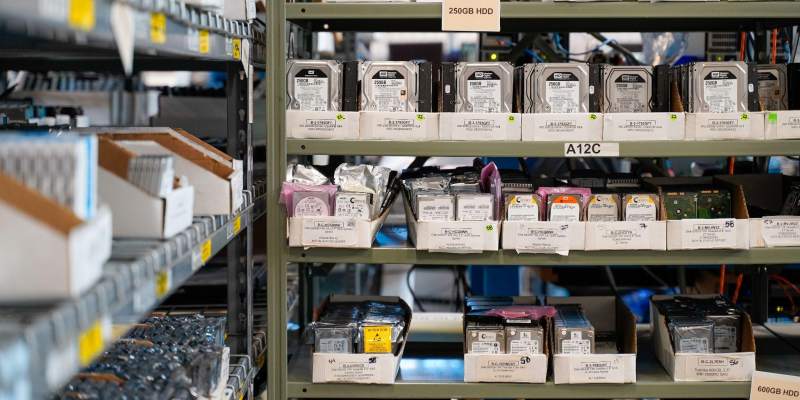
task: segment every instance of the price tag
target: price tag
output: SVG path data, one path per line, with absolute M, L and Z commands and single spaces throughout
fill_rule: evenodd
M 94 28 L 95 24 L 95 9 L 94 0 L 70 0 L 68 14 L 68 24 L 70 27 L 88 32 Z
M 205 264 L 210 258 L 212 249 L 211 240 L 209 239 L 202 243 L 200 251 L 200 256 L 201 264 Z
M 156 275 L 155 284 L 155 288 L 156 298 L 161 298 L 166 295 L 169 290 L 171 283 L 170 270 L 160 272 Z
M 564 157 L 619 157 L 619 143 L 599 142 L 569 142 L 564 144 Z
M 209 31 L 205 30 L 200 30 L 198 33 L 198 51 L 202 54 L 208 54 L 210 50 L 210 38 Z
M 500 32 L 500 14 L 501 9 L 500 0 L 444 0 L 442 3 L 442 31 L 460 31 L 473 32 L 477 31 L 486 32 Z
M 392 328 L 389 326 L 363 326 L 364 353 L 392 353 L 391 342 L 391 332 Z
M 800 398 L 800 377 L 780 374 L 755 371 L 752 377 L 750 395 L 750 400 L 794 400 Z
M 150 38 L 152 43 L 157 44 L 162 44 L 166 43 L 167 37 L 167 21 L 165 13 L 151 13 L 150 18 Z
M 81 365 L 84 366 L 88 365 L 92 360 L 102 352 L 104 344 L 104 336 L 101 322 L 98 320 L 80 334 L 78 338 L 78 344 L 79 360 Z
M 240 60 L 241 58 L 241 39 L 237 38 L 233 38 L 235 39 L 232 39 L 232 54 L 234 59 L 236 60 Z

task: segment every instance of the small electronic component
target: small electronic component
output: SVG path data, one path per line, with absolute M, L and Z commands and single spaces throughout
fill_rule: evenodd
M 714 322 L 702 316 L 677 316 L 669 319 L 669 326 L 676 354 L 677 353 L 712 353 L 714 349 Z
M 436 193 L 434 192 L 428 193 L 423 192 L 416 195 L 416 199 L 417 221 L 451 221 L 455 220 L 455 200 L 454 196 L 446 193 Z
M 786 64 L 760 64 L 756 66 L 757 75 L 758 93 L 760 108 L 766 111 L 786 110 L 788 107 L 788 102 L 787 69 Z
M 334 216 L 351 217 L 366 220 L 371 220 L 371 211 L 373 207 L 372 202 L 372 193 L 354 192 L 337 192 L 335 196 Z
M 354 353 L 354 332 L 353 327 L 343 326 L 319 326 L 314 329 L 314 351 L 320 353 Z
M 603 70 L 604 106 L 604 112 L 608 113 L 623 112 L 650 112 L 653 108 L 653 68 L 649 66 L 618 66 L 604 65 Z
M 509 62 L 463 62 L 456 65 L 456 73 L 458 85 L 456 107 L 456 112 L 473 112 L 490 113 L 511 112 L 513 99 L 513 68 Z
M 495 220 L 494 213 L 494 198 L 492 194 L 486 193 L 456 193 L 456 220 L 461 221 L 488 221 Z
M 294 191 L 292 194 L 292 216 L 297 217 L 305 217 L 328 216 L 332 215 L 331 210 L 331 200 L 328 192 L 316 191 Z
M 506 349 L 506 354 L 541 354 L 543 351 L 544 333 L 542 328 L 537 321 L 525 320 L 506 320 L 505 325 Z
M 548 221 L 563 222 L 579 222 L 583 213 L 583 208 L 582 203 L 583 199 L 580 194 L 550 194 L 547 198 Z
M 561 305 L 556 305 L 556 314 L 553 320 L 554 328 L 555 354 L 593 354 L 595 349 L 595 332 L 594 328 L 585 315 L 580 305 L 574 304 L 565 304 Z
M 722 113 L 745 112 L 749 111 L 748 67 L 746 63 L 739 61 L 727 61 L 725 62 L 699 62 L 692 64 L 690 79 L 692 86 L 690 112 L 705 112 Z
M 540 113 L 568 113 L 589 112 L 590 80 L 590 69 L 588 64 L 574 63 L 541 63 L 532 65 L 525 75 L 529 82 L 525 84 L 526 99 L 532 99 L 528 102 L 533 104 L 533 112 Z
M 466 326 L 466 347 L 468 353 L 481 354 L 502 354 L 506 353 L 506 348 L 505 329 L 501 326 L 491 326 L 474 324 Z
M 697 191 L 697 218 L 732 218 L 731 201 L 731 193 L 725 189 L 705 189 Z
M 537 194 L 531 193 L 514 193 L 505 195 L 505 213 L 506 211 L 505 219 L 508 221 L 539 221 L 541 214 L 541 199 Z
M 287 108 L 291 110 L 310 111 L 339 111 L 342 103 L 340 92 L 342 73 L 341 66 L 337 61 L 327 60 L 287 60 L 287 89 L 288 101 Z
M 361 109 L 367 111 L 404 112 L 417 110 L 417 99 L 418 65 L 412 62 L 386 61 L 369 61 L 361 63 L 362 76 Z
M 649 193 L 632 193 L 624 195 L 623 200 L 623 206 L 622 210 L 623 214 L 623 219 L 626 221 L 656 221 L 658 218 L 658 210 L 659 204 L 657 195 Z
M 670 220 L 693 219 L 697 218 L 697 193 L 690 191 L 668 191 L 664 193 L 664 205 L 666 212 L 666 219 Z
M 601 222 L 618 221 L 620 212 L 620 200 L 618 194 L 592 194 L 589 199 L 586 210 L 586 221 L 593 222 Z

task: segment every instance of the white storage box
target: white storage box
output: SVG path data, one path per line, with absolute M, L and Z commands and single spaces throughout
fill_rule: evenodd
M 547 297 L 546 301 L 547 305 L 566 304 L 580 304 L 584 312 L 594 327 L 596 332 L 616 332 L 616 346 L 619 353 L 609 354 L 588 354 L 584 355 L 562 354 L 553 354 L 553 375 L 555 384 L 617 383 L 636 383 L 636 363 L 637 345 L 636 318 L 621 299 L 611 296 L 587 296 L 585 297 Z
M 683 140 L 685 136 L 685 113 L 654 112 L 652 113 L 609 113 L 603 115 L 603 140 L 608 141 L 651 141 L 674 140 Z
M 742 312 L 741 333 L 741 351 L 736 353 L 675 353 L 672 344 L 665 316 L 660 313 L 651 301 L 651 332 L 657 358 L 672 377 L 674 381 L 749 381 L 755 369 L 755 341 L 752 330 L 752 323 L 748 314 Z M 652 300 L 659 300 L 668 299 L 673 296 L 655 295 Z M 692 295 L 689 297 L 710 297 L 701 295 Z
M 99 207 L 94 219 L 82 221 L 71 211 L 10 177 L 0 174 L 0 230 L 0 252 L 3 256 L 3 266 L 0 270 L 0 302 L 38 302 L 59 300 L 77 297 L 95 283 L 101 276 L 104 262 L 110 257 L 112 237 L 112 222 L 110 210 L 104 206 Z
M 795 247 L 800 246 L 800 216 L 770 216 L 772 217 L 754 218 L 750 218 L 750 232 L 749 236 L 751 248 L 776 247 Z
M 586 229 L 585 250 L 666 250 L 666 221 L 644 221 L 640 222 L 630 221 L 614 221 L 612 222 L 586 222 Z
M 599 113 L 534 113 L 530 114 L 522 114 L 522 141 L 601 141 L 603 137 L 603 115 Z
M 289 247 L 318 247 L 341 248 L 370 248 L 375 237 L 389 213 L 388 208 L 377 219 L 370 221 L 349 217 L 326 216 L 314 217 L 289 217 L 288 222 Z
M 439 113 L 439 120 L 440 124 L 439 131 L 439 140 L 467 141 L 520 141 L 522 124 L 520 114 L 516 113 Z
M 464 253 L 479 253 L 485 251 L 497 251 L 499 247 L 500 225 L 499 221 L 416 221 L 408 203 L 407 196 L 403 195 L 409 238 L 415 245 L 418 250 L 427 250 L 433 252 Z
M 359 112 L 326 111 L 308 111 L 286 110 L 286 134 L 287 138 L 305 139 L 342 139 L 346 140 L 359 138 Z
M 763 112 L 744 112 L 740 113 L 690 113 L 686 114 L 686 140 L 720 140 L 735 139 L 742 140 L 763 140 L 765 136 L 764 133 L 764 120 L 765 116 Z
M 365 111 L 360 113 L 360 139 L 366 139 L 408 141 L 433 141 L 439 139 L 439 114 L 435 113 L 393 112 L 369 112 Z
M 772 111 L 766 112 L 765 125 L 765 138 L 768 140 L 793 139 L 800 139 L 800 110 L 787 110 L 785 111 Z
M 514 250 L 518 253 L 538 253 L 568 255 L 570 250 L 583 250 L 585 246 L 585 222 L 579 222 L 567 223 L 547 221 L 502 221 L 502 248 L 508 250 Z

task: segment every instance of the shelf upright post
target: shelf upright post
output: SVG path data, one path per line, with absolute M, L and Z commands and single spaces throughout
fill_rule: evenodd
M 287 157 L 285 135 L 285 84 L 284 73 L 286 58 L 285 0 L 268 0 L 266 9 L 267 23 L 267 58 L 266 62 L 267 98 L 267 223 L 266 242 L 267 256 L 267 391 L 269 400 L 287 399 L 288 368 L 287 349 L 287 258 L 285 214 L 278 201 L 281 185 L 285 175 Z

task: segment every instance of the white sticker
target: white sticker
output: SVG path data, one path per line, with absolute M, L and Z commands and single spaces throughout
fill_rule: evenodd
M 408 90 L 405 78 L 395 71 L 380 71 L 370 81 L 372 88 L 372 92 L 373 100 L 376 105 L 376 111 L 395 112 L 402 111 L 406 111 Z M 380 74 L 386 72 L 394 72 L 396 76 L 401 78 L 379 78 Z
M 456 202 L 457 206 L 456 211 L 456 219 L 460 221 L 488 221 L 493 220 L 494 206 L 493 196 L 489 194 L 477 196 L 473 196 L 468 194 L 461 194 L 457 196 Z
M 371 206 L 369 202 L 369 194 L 365 193 L 343 193 L 341 192 L 336 194 L 335 203 L 335 216 L 344 217 L 351 217 L 364 220 L 370 220 L 371 214 Z
M 795 400 L 800 397 L 800 377 L 788 375 L 755 371 L 752 377 L 750 395 L 750 400 Z
M 377 362 L 372 358 L 365 360 L 352 360 L 347 357 L 342 357 L 343 355 L 332 356 L 326 360 L 324 371 L 324 381 L 337 382 L 368 382 L 379 378 L 384 375 L 378 366 L 386 366 Z M 338 361 L 339 356 L 344 359 Z
M 454 200 L 452 196 L 442 195 L 433 195 L 431 196 L 417 196 L 417 207 L 418 221 L 450 221 L 454 220 Z
M 619 148 L 619 143 L 613 142 L 575 142 L 571 143 L 564 143 L 564 157 L 617 157 L 620 155 Z
M 681 241 L 683 249 L 731 248 L 736 248 L 737 239 L 736 230 L 737 224 L 735 219 L 683 219 L 681 222 Z
M 509 354 L 540 354 L 539 341 L 528 338 L 527 339 L 511 340 L 508 351 Z
M 357 240 L 357 233 L 355 220 L 347 218 L 303 218 L 302 223 L 302 245 L 307 246 L 351 246 L 356 244 Z
M 470 353 L 479 354 L 500 354 L 500 346 L 499 342 L 495 341 L 491 342 L 481 341 L 476 341 L 471 343 Z
M 325 77 L 314 77 L 306 74 L 306 76 L 294 78 L 294 96 L 299 106 L 299 111 L 328 111 L 329 105 L 329 78 Z M 306 72 L 315 71 L 316 70 L 310 70 Z
M 548 222 L 532 222 L 521 225 L 518 230 L 515 238 L 516 242 L 515 250 L 519 253 L 536 253 L 568 255 L 570 249 L 569 224 L 555 224 Z
M 519 194 L 512 197 L 507 204 L 506 215 L 506 220 L 511 221 L 538 221 L 539 219 L 540 213 L 538 200 L 532 195 L 519 195 Z
M 316 352 L 325 353 L 347 353 L 349 348 L 348 343 L 348 339 L 344 338 L 324 338 L 319 340 L 319 346 L 316 350 Z
M 754 367 L 754 358 L 747 355 L 696 355 L 687 359 L 687 375 L 693 379 L 715 381 L 743 381 L 750 380 Z
M 597 223 L 592 225 L 594 244 L 595 247 L 609 250 L 646 249 L 650 247 L 650 225 L 645 222 L 635 222 L 621 221 L 610 223 Z
M 330 206 L 326 201 L 318 197 L 309 195 L 302 198 L 294 204 L 293 217 L 309 217 L 330 215 Z
M 800 217 L 782 216 L 780 217 L 764 217 L 762 220 L 762 234 L 766 247 L 796 246 L 800 245 Z
M 703 100 L 708 106 L 708 112 L 716 113 L 737 112 L 737 107 L 738 97 L 737 93 L 738 79 L 727 71 L 711 71 L 703 81 Z
M 708 338 L 702 338 L 696 337 L 694 338 L 682 338 L 679 340 L 677 352 L 682 353 L 708 353 L 710 350 Z
M 752 131 L 752 124 L 750 115 L 746 113 L 738 114 L 727 114 L 701 113 L 696 115 L 696 122 L 698 133 L 701 133 L 703 137 L 712 138 L 744 138 L 749 137 Z
M 549 112 L 556 113 L 576 113 L 580 112 L 580 81 L 574 78 L 576 80 L 547 80 L 545 88 L 545 101 L 550 107 Z M 573 77 L 575 75 L 569 74 Z
M 561 340 L 561 354 L 591 354 L 591 347 L 589 339 L 572 339 L 570 340 Z
M 625 377 L 624 364 L 620 358 L 615 355 L 592 355 L 589 359 L 585 360 L 581 359 L 576 360 L 571 363 L 570 378 L 570 382 L 607 383 L 625 383 Z
M 548 220 L 552 222 L 580 222 L 581 207 L 579 202 L 575 202 L 573 203 L 554 203 L 550 204 Z
M 502 112 L 502 92 L 500 79 L 472 79 L 467 81 L 467 100 L 472 106 L 472 112 L 491 113 Z M 481 71 L 474 74 L 483 74 Z M 490 72 L 488 74 L 494 74 Z
M 386 139 L 400 139 L 404 137 L 413 137 L 420 132 L 425 130 L 427 118 L 422 114 L 418 114 L 414 117 L 386 117 L 378 121 L 371 133 L 372 137 Z
M 624 217 L 626 221 L 635 222 L 643 222 L 656 221 L 657 217 L 657 208 L 652 196 L 650 195 L 630 195 L 625 197 L 626 201 L 624 213 Z
M 431 229 L 429 241 L 429 250 L 435 250 L 470 251 L 472 252 L 483 250 L 485 237 L 488 231 L 494 230 L 494 225 L 488 224 L 485 226 L 440 226 L 437 228 Z
M 714 328 L 714 353 L 725 353 L 736 352 L 738 347 L 737 338 L 737 328 L 733 326 L 727 326 L 716 324 Z
M 615 81 L 613 85 L 614 103 L 613 101 L 614 112 L 644 112 L 648 111 L 649 102 L 647 85 L 644 79 L 639 74 L 621 74 Z

